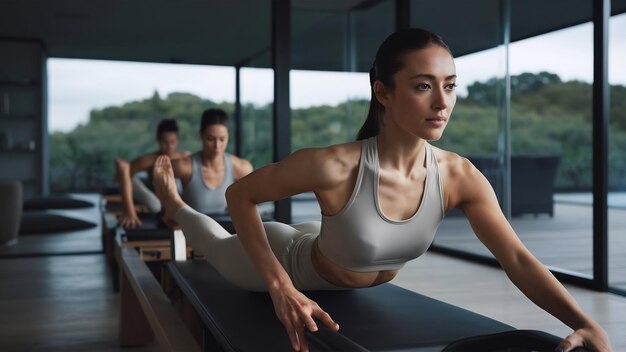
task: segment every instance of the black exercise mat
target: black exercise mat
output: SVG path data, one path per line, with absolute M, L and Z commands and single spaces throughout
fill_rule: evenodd
M 25 201 L 23 207 L 24 211 L 38 210 L 55 209 L 75 209 L 92 207 L 95 205 L 88 201 L 83 200 L 66 196 L 59 195 L 57 196 L 44 196 L 31 198 Z
M 19 230 L 19 235 L 40 234 L 47 234 L 62 233 L 93 228 L 97 226 L 95 223 L 80 219 L 63 215 L 43 212 L 23 212 Z
M 452 341 L 477 335 L 490 334 L 513 330 L 511 326 L 466 310 L 401 288 L 391 284 L 384 284 L 376 287 L 341 291 L 310 291 L 305 293 L 331 315 L 341 328 L 338 334 L 322 328 L 320 332 L 307 334 L 312 351 L 350 350 L 355 351 L 426 351 L 439 350 Z M 289 340 L 283 327 L 275 315 L 272 303 L 267 293 L 255 293 L 240 289 L 227 282 L 204 260 L 172 262 L 166 264 L 181 289 L 190 300 L 207 328 L 224 351 L 291 351 Z

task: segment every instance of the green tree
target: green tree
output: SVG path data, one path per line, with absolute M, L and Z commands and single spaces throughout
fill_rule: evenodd
M 90 111 L 89 121 L 67 133 L 57 132 L 50 135 L 51 152 L 50 159 L 51 189 L 55 192 L 84 190 L 97 191 L 113 183 L 114 161 L 117 156 L 129 159 L 156 149 L 155 134 L 157 124 L 163 118 L 174 118 L 180 127 L 180 149 L 192 151 L 200 149 L 198 134 L 201 112 L 207 108 L 218 107 L 232 115 L 235 106 L 227 102 L 218 103 L 187 93 L 172 93 L 163 98 L 155 91 L 150 98 Z M 558 188 L 588 190 L 591 185 L 592 164 L 591 143 L 591 84 L 575 81 L 564 82 L 555 74 L 542 72 L 537 74 L 525 73 L 511 77 L 511 144 L 513 153 L 534 155 L 555 154 L 561 157 L 556 183 Z M 496 101 L 499 80 L 492 78 L 482 82 L 475 82 L 469 86 L 467 97 L 460 97 L 443 138 L 434 144 L 465 156 L 493 155 L 497 152 L 498 112 Z M 292 150 L 308 147 L 319 147 L 354 140 L 368 110 L 369 100 L 352 100 L 333 106 L 315 106 L 291 111 Z M 242 112 L 243 157 L 249 159 L 256 169 L 273 161 L 272 103 L 262 106 L 243 104 Z M 611 85 L 610 143 L 610 189 L 626 189 L 626 86 Z M 231 134 L 230 152 L 234 147 L 234 135 Z

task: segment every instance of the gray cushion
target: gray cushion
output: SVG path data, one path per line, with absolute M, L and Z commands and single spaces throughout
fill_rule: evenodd
M 21 207 L 22 199 L 22 184 L 18 181 L 0 181 L 0 246 L 16 244 L 17 240 L 19 221 L 22 211 Z

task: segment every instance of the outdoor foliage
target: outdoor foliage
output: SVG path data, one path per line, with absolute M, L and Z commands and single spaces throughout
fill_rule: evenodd
M 200 117 L 203 110 L 212 107 L 222 108 L 231 116 L 234 110 L 233 103 L 217 103 L 186 93 L 173 93 L 162 99 L 156 91 L 153 96 L 147 99 L 91 111 L 89 122 L 67 133 L 57 132 L 50 135 L 50 184 L 53 192 L 76 191 L 100 191 L 104 186 L 114 184 L 114 161 L 117 156 L 129 159 L 156 149 L 155 134 L 157 124 L 164 118 L 176 118 L 180 131 L 180 149 L 194 151 L 200 148 L 198 133 Z M 511 144 L 513 154 L 545 155 L 556 154 L 561 157 L 556 185 L 561 190 L 589 190 L 591 186 L 592 150 L 591 101 L 592 89 L 590 84 L 577 81 L 564 82 L 555 74 L 544 72 L 538 74 L 526 73 L 511 77 Z M 469 86 L 467 96 L 459 98 L 451 120 L 442 139 L 434 144 L 462 155 L 493 155 L 497 152 L 498 138 L 497 86 L 502 83 L 494 78 L 483 82 L 476 82 Z M 369 100 L 351 100 L 335 106 L 319 106 L 292 110 L 292 150 L 308 147 L 319 147 L 353 140 L 367 113 Z M 272 105 L 258 106 L 246 104 L 242 106 L 244 147 L 243 154 L 257 168 L 272 161 Z M 626 86 L 611 86 L 610 144 L 610 189 L 626 189 Z M 231 132 L 230 152 L 234 145 Z

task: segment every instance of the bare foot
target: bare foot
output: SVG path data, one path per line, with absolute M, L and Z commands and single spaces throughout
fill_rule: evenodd
M 164 212 L 164 222 L 172 227 L 177 227 L 174 217 L 176 211 L 184 206 L 185 204 L 178 193 L 172 166 L 169 156 L 159 156 L 156 160 L 153 167 L 153 182 L 157 196 L 161 202 Z

